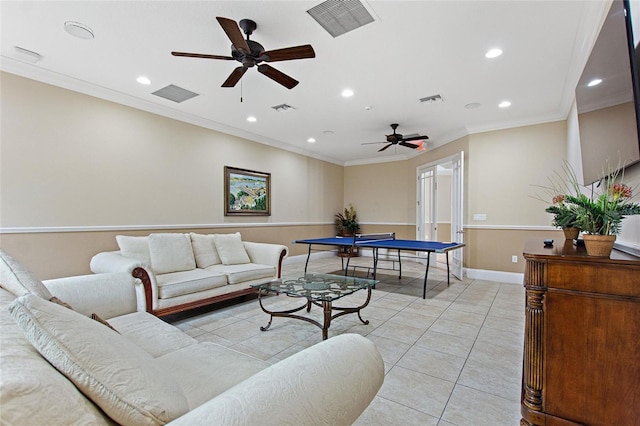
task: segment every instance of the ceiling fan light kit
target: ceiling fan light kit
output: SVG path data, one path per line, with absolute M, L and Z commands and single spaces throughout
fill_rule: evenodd
M 238 23 L 231 19 L 220 17 L 216 19 L 231 42 L 231 56 L 216 55 L 182 52 L 170 52 L 175 56 L 222 60 L 234 60 L 243 64 L 233 70 L 227 79 L 223 82 L 222 87 L 234 87 L 249 68 L 256 67 L 259 72 L 276 82 L 289 89 L 295 87 L 299 82 L 271 66 L 261 62 L 272 62 L 311 58 L 315 58 L 315 53 L 311 45 L 304 45 L 266 51 L 261 44 L 249 38 L 257 28 L 256 22 L 249 19 L 243 19 Z M 243 36 L 242 31 L 246 36 L 246 40 Z

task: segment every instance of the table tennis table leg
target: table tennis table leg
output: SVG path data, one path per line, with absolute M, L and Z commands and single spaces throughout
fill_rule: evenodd
M 449 253 L 447 250 L 446 254 L 447 272 L 447 284 L 449 287 L 450 283 L 450 279 L 449 262 Z
M 373 261 L 374 265 L 373 270 L 373 280 L 376 280 L 377 269 L 378 257 L 378 248 L 373 248 Z
M 309 261 L 311 253 L 312 247 L 312 246 L 313 245 L 309 244 L 308 254 L 305 265 L 304 272 L 305 276 L 307 273 L 307 268 Z
M 423 299 L 426 299 L 426 294 L 427 280 L 430 262 L 430 256 L 431 252 L 427 252 L 427 261 L 425 274 L 423 286 Z
M 400 250 L 397 250 L 398 254 L 399 273 L 399 277 L 397 278 L 401 279 L 402 277 L 402 272 L 401 255 Z

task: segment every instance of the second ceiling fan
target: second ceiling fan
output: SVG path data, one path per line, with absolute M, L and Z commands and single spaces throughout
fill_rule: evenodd
M 235 68 L 222 85 L 222 87 L 234 87 L 248 69 L 257 65 L 258 71 L 273 80 L 289 89 L 295 87 L 299 82 L 291 77 L 262 62 L 272 62 L 311 58 L 315 58 L 315 53 L 311 45 L 303 45 L 267 51 L 261 44 L 249 39 L 250 36 L 258 26 L 253 20 L 243 19 L 237 24 L 234 20 L 222 17 L 216 18 L 232 44 L 231 56 L 227 56 L 182 52 L 170 52 L 175 56 L 224 60 L 236 60 L 243 65 Z M 240 27 L 246 35 L 246 40 L 241 34 Z
M 378 142 L 364 143 L 361 145 L 374 144 L 379 144 L 386 143 L 386 145 L 377 151 L 379 152 L 383 151 L 394 145 L 399 145 L 413 149 L 417 149 L 423 145 L 409 142 L 412 141 L 420 141 L 429 139 L 429 137 L 424 135 L 405 137 L 401 134 L 396 133 L 396 130 L 399 125 L 400 124 L 394 123 L 390 125 L 393 130 L 393 133 L 389 135 L 386 135 L 386 142 Z

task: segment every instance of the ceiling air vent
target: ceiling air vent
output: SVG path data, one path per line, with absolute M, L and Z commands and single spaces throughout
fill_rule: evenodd
M 199 95 L 199 94 L 190 91 L 174 85 L 170 85 L 156 91 L 151 94 L 170 100 L 174 102 L 179 103 L 192 98 Z
M 443 102 L 441 95 L 435 95 L 431 96 L 425 97 L 419 99 L 419 101 L 423 103 L 428 102 L 428 103 L 437 102 Z
M 297 109 L 291 106 L 292 105 L 284 104 L 279 104 L 281 105 L 272 106 L 273 109 L 278 112 L 285 112 L 290 110 L 294 110 Z
M 371 15 L 359 0 L 328 0 L 312 8 L 307 11 L 321 26 L 335 38 L 336 37 L 375 21 Z

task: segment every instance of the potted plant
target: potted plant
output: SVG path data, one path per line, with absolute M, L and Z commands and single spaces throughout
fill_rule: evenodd
M 577 207 L 573 205 L 565 204 L 566 195 L 555 195 L 552 200 L 553 205 L 544 210 L 555 215 L 552 221 L 552 225 L 562 229 L 567 240 L 576 239 L 580 231 L 580 230 L 577 220 Z
M 349 207 L 344 209 L 344 212 L 339 213 L 335 215 L 335 222 L 337 230 L 337 234 L 343 236 L 354 235 L 360 228 L 357 218 L 357 214 L 355 208 L 349 203 Z
M 566 195 L 564 201 L 575 206 L 577 226 L 583 231 L 583 237 L 588 254 L 591 255 L 608 257 L 612 249 L 617 235 L 621 231 L 622 221 L 625 216 L 640 214 L 640 205 L 631 201 L 633 197 L 633 192 L 631 188 L 622 182 L 624 176 L 617 171 L 610 174 L 602 180 L 599 194 L 595 194 L 590 197 L 585 195 L 572 172 L 568 175 L 574 188 L 575 195 Z

